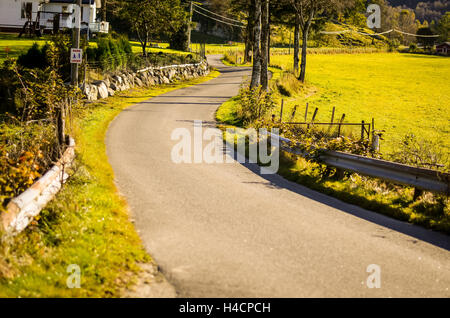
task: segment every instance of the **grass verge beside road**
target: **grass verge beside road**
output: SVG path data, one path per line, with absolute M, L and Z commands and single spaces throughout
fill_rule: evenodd
M 126 202 L 120 197 L 115 186 L 113 170 L 108 162 L 104 140 L 110 122 L 124 109 L 135 104 L 173 90 L 201 83 L 218 76 L 218 72 L 214 71 L 208 76 L 185 82 L 163 85 L 158 87 L 133 89 L 110 98 L 86 105 L 76 113 L 73 134 L 77 143 L 77 157 L 73 176 L 57 196 L 41 213 L 39 217 L 22 233 L 10 241 L 2 244 L 0 248 L 0 297 L 118 297 L 126 287 L 134 283 L 140 270 L 138 263 L 153 261 L 145 251 L 130 219 Z M 66 282 L 69 275 L 66 268 L 71 264 L 77 264 L 81 270 L 81 288 L 68 289 Z
M 417 200 L 414 200 L 414 189 L 410 187 L 398 186 L 375 178 L 367 177 L 356 174 L 352 174 L 341 180 L 323 177 L 319 172 L 317 164 L 281 151 L 280 166 L 278 174 L 291 181 L 301 184 L 319 192 L 329 195 L 350 204 L 354 204 L 366 209 L 407 222 L 450 234 L 450 199 L 444 195 L 439 196 L 426 193 Z M 242 126 L 242 122 L 237 116 L 240 101 L 237 96 L 222 104 L 216 113 L 216 119 L 221 123 L 220 128 L 224 130 L 231 126 Z M 275 72 L 272 86 L 280 77 Z M 279 98 L 279 92 L 274 92 L 275 98 Z

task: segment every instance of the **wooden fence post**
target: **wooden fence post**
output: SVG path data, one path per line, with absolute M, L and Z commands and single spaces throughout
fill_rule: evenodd
M 338 128 L 338 138 L 341 134 L 341 126 L 345 118 L 345 114 L 343 114 L 339 123 Z
M 307 117 L 308 113 L 309 103 L 306 103 L 305 118 L 304 122 L 305 121 L 306 122 L 307 121 Z
M 327 131 L 327 133 L 329 133 L 333 126 L 335 113 L 335 107 L 333 107 L 331 119 L 331 121 Z
M 296 113 L 297 107 L 299 105 L 295 105 L 294 108 L 293 112 L 292 113 L 290 121 L 293 121 Z
M 372 140 L 372 144 L 373 144 L 375 135 L 375 129 L 374 122 L 374 118 L 372 118 L 371 133 Z
M 361 125 L 361 140 L 364 140 L 365 126 L 365 122 L 366 121 L 362 120 Z
M 284 104 L 284 99 L 282 99 L 281 103 L 280 118 L 280 123 L 282 123 L 283 112 Z
M 318 112 L 318 108 L 316 107 L 312 118 L 311 123 L 314 123 L 316 117 Z
M 57 110 L 57 134 L 59 146 L 59 150 L 62 154 L 65 143 L 65 118 L 66 112 L 65 110 L 66 106 L 66 102 L 62 102 L 60 106 Z

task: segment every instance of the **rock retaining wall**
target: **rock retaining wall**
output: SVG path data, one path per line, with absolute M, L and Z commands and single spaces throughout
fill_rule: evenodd
M 94 101 L 112 96 L 117 92 L 124 91 L 134 87 L 140 87 L 157 85 L 162 84 L 168 84 L 180 80 L 192 79 L 209 74 L 210 69 L 206 61 L 197 64 L 176 65 L 161 67 L 149 67 L 136 72 L 127 72 L 117 73 L 116 75 L 108 76 L 103 81 L 96 81 L 86 85 L 83 92 L 89 101 Z

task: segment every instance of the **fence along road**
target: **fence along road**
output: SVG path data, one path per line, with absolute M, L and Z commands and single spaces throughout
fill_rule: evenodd
M 193 131 L 193 120 L 205 120 L 212 126 L 215 111 L 225 101 L 237 94 L 243 76 L 249 75 L 249 69 L 224 67 L 217 56 L 210 56 L 209 61 L 222 72 L 221 76 L 205 83 L 171 92 L 136 105 L 121 113 L 111 125 L 107 137 L 107 149 L 119 189 L 128 201 L 137 228 L 146 248 L 181 297 L 280 297 L 389 296 L 450 296 L 450 244 L 448 236 L 388 218 L 339 201 L 285 180 L 277 175 L 269 176 L 258 175 L 259 168 L 251 164 L 174 164 L 171 160 L 171 150 L 176 141 L 170 140 L 173 129 L 184 127 Z M 381 289 L 370 289 L 366 286 L 367 268 L 371 263 L 381 266 Z

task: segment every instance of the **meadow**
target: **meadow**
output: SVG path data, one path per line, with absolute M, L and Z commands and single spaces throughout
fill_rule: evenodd
M 336 107 L 335 119 L 346 113 L 345 122 L 370 122 L 374 117 L 376 130 L 385 130 L 381 151 L 387 154 L 394 150 L 399 140 L 408 133 L 412 133 L 421 138 L 441 142 L 446 152 L 450 153 L 450 84 L 448 77 L 450 70 L 450 58 L 409 54 L 387 53 L 376 53 L 372 54 L 320 54 L 307 56 L 307 93 L 285 97 L 285 113 L 290 114 L 295 104 L 299 106 L 294 121 L 304 121 L 306 103 L 309 103 L 309 120 L 315 108 L 319 109 L 316 121 L 330 122 L 333 107 Z M 293 67 L 292 56 L 284 55 L 273 55 L 271 59 L 271 65 L 279 67 L 292 72 Z

